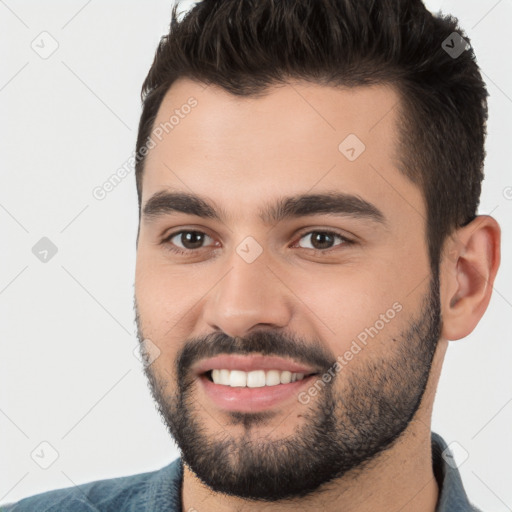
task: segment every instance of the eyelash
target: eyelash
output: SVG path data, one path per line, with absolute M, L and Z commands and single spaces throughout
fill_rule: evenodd
M 332 230 L 310 230 L 299 235 L 299 241 L 305 236 L 317 233 L 327 234 L 341 239 L 343 243 L 327 249 L 317 249 L 301 248 L 314 252 L 315 254 L 319 253 L 324 254 L 335 250 L 341 246 L 354 245 L 356 242 Z M 185 233 L 197 233 L 209 236 L 208 234 L 198 230 L 182 230 L 171 233 L 160 242 L 166 246 L 167 250 L 180 255 L 189 255 L 207 247 L 201 247 L 197 249 L 182 249 L 171 243 L 171 239 L 178 235 Z

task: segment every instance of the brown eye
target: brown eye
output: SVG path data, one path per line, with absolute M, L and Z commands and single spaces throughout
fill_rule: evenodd
M 180 253 L 184 253 L 188 251 L 192 251 L 203 248 L 203 244 L 206 238 L 212 240 L 210 236 L 200 231 L 188 230 L 181 231 L 170 234 L 163 242 L 169 245 L 170 250 Z
M 316 250 L 325 251 L 331 249 L 337 245 L 343 245 L 352 243 L 350 240 L 337 233 L 330 231 L 326 231 L 318 230 L 316 231 L 311 231 L 302 235 L 301 240 L 305 239 L 310 238 L 309 247 L 299 244 L 300 247 Z M 343 242 L 340 244 L 333 245 L 336 239 L 340 240 Z
M 202 244 L 204 240 L 205 234 L 199 232 L 193 231 L 184 232 L 180 233 L 179 241 L 183 244 L 184 248 L 189 249 L 195 249 L 199 248 Z

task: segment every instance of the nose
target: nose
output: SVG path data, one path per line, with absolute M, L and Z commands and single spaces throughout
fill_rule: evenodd
M 229 270 L 212 290 L 208 296 L 203 312 L 204 318 L 210 329 L 221 330 L 231 337 L 247 335 L 251 330 L 257 329 L 263 326 L 276 329 L 285 327 L 289 324 L 292 310 L 292 294 L 289 289 L 279 277 L 279 272 L 268 267 L 265 258 L 261 256 L 253 262 L 247 263 L 236 252 L 229 261 Z

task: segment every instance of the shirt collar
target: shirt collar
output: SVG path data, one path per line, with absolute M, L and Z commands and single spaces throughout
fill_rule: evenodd
M 442 437 L 435 432 L 431 432 L 432 456 L 432 460 L 434 475 L 438 483 L 439 493 L 436 512 L 482 512 L 471 504 L 466 494 L 457 465 L 452 452 Z

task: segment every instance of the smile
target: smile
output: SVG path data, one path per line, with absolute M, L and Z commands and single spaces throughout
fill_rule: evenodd
M 255 388 L 267 386 L 276 386 L 282 384 L 287 384 L 305 379 L 306 374 L 302 373 L 276 370 L 255 370 L 247 372 L 240 370 L 218 369 L 214 369 L 206 373 L 207 377 L 216 384 L 233 387 L 242 387 Z

